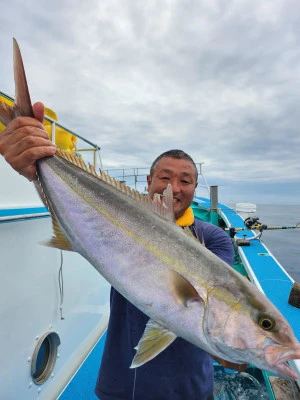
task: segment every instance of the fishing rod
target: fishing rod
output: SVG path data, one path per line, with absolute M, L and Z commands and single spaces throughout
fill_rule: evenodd
M 244 235 L 244 239 L 238 239 L 236 242 L 238 246 L 249 246 L 251 241 L 256 239 L 260 240 L 264 230 L 279 230 L 296 229 L 300 228 L 300 223 L 295 224 L 297 225 L 291 226 L 269 226 L 265 224 L 260 223 L 259 221 L 259 217 L 249 217 L 244 220 L 244 223 L 245 227 L 233 227 L 225 228 L 226 231 L 229 231 L 231 239 L 232 238 L 233 239 L 238 231 L 243 231 L 256 230 L 260 231 L 253 237 L 249 238 L 246 239 L 246 235 Z
M 269 226 L 262 224 L 258 224 L 250 228 L 239 228 L 235 227 L 234 229 L 237 231 L 256 230 L 262 230 L 260 229 L 267 230 L 276 230 L 295 229 L 300 229 L 300 225 L 290 226 Z M 227 231 L 233 228 L 225 228 Z
M 245 227 L 235 227 L 225 228 L 225 230 L 229 231 L 234 229 L 236 231 L 257 230 L 261 231 L 266 230 L 281 230 L 296 229 L 300 229 L 300 223 L 295 224 L 297 225 L 289 226 L 269 226 L 265 224 L 260 223 L 258 217 L 250 217 L 244 220 Z

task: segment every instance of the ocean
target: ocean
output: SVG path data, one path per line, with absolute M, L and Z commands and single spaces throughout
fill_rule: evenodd
M 300 283 L 300 228 L 299 229 L 263 230 L 262 241 L 294 280 Z M 265 205 L 257 204 L 255 216 L 259 218 L 259 222 L 271 226 L 294 226 L 298 224 L 300 225 L 300 205 Z

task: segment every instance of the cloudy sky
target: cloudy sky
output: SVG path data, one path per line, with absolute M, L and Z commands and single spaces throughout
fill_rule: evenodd
M 10 95 L 14 94 L 12 63 L 12 36 L 17 39 L 21 49 L 33 102 L 40 100 L 58 113 L 59 122 L 100 145 L 103 167 L 147 167 L 158 154 L 172 148 L 180 148 L 189 153 L 196 162 L 204 162 L 203 170 L 209 185 L 219 185 L 219 200 L 223 202 L 245 202 L 283 204 L 300 204 L 300 174 L 299 159 L 300 137 L 300 4 L 298 0 L 180 0 L 111 0 L 65 1 L 1 0 L 0 90 Z

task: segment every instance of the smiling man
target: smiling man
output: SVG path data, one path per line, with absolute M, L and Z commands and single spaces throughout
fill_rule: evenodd
M 169 183 L 172 187 L 175 218 L 177 219 L 183 216 L 188 209 L 193 199 L 197 185 L 198 173 L 196 165 L 190 156 L 181 150 L 171 150 L 160 155 L 153 163 L 150 170 L 150 175 L 147 176 L 148 190 L 149 196 L 153 197 L 154 193 L 162 194 Z

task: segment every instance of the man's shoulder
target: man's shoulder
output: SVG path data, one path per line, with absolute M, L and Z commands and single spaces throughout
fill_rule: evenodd
M 211 223 L 195 219 L 194 222 L 195 229 L 198 231 L 199 230 L 209 233 L 222 234 L 220 235 L 226 234 L 221 228 Z
M 194 224 L 196 235 L 201 243 L 205 245 L 205 247 L 211 251 L 220 258 L 231 266 L 233 263 L 233 247 L 232 242 L 227 233 L 221 228 L 210 223 L 195 219 Z

